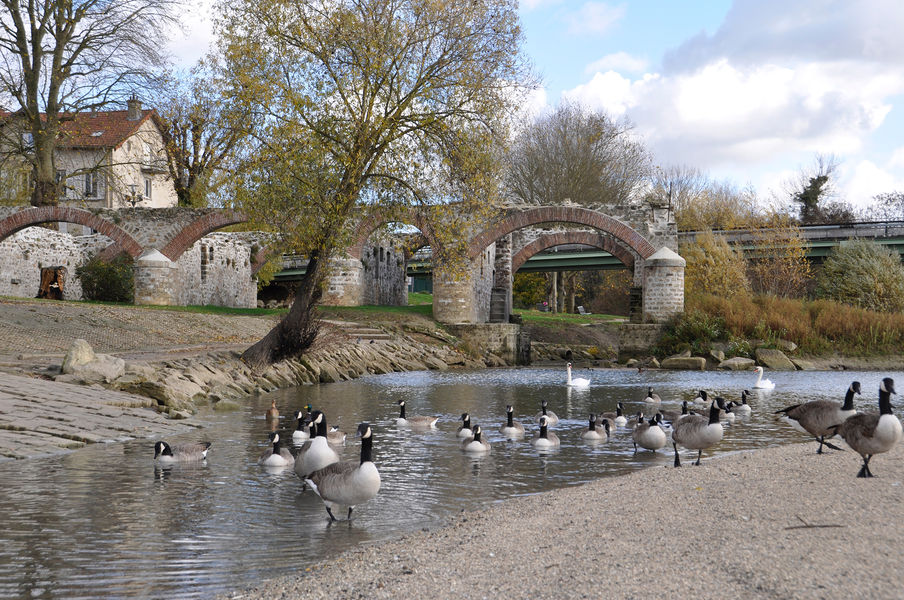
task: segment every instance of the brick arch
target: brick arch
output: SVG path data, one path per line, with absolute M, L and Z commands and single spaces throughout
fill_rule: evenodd
M 207 234 L 230 225 L 247 222 L 247 217 L 242 213 L 235 211 L 227 210 L 208 213 L 200 217 L 185 227 L 160 251 L 172 261 L 177 261 L 186 250 Z
M 116 246 L 134 258 L 138 257 L 143 250 L 141 245 L 128 233 L 112 222 L 98 216 L 89 211 L 72 207 L 58 206 L 29 207 L 0 220 L 0 241 L 27 227 L 48 222 L 62 222 L 73 223 L 89 227 L 113 240 L 112 246 Z
M 348 255 L 361 261 L 364 247 L 368 239 L 375 230 L 386 223 L 399 222 L 416 227 L 419 232 L 415 239 L 416 249 L 427 245 L 436 248 L 433 233 L 426 220 L 414 211 L 409 211 L 407 215 L 402 218 L 388 218 L 379 213 L 375 213 L 367 217 L 360 222 L 358 228 L 358 233 L 353 242 L 348 249 Z M 408 244 L 406 244 L 406 259 L 410 257 L 414 250 L 409 251 Z
M 617 219 L 599 212 L 585 208 L 566 206 L 547 206 L 515 211 L 496 221 L 470 240 L 468 255 L 472 260 L 479 256 L 490 244 L 516 230 L 542 223 L 573 223 L 588 226 L 606 233 L 625 244 L 643 260 L 654 253 L 655 249 L 645 237 L 628 225 Z
M 629 269 L 634 269 L 635 257 L 632 253 L 609 236 L 596 233 L 576 231 L 545 234 L 521 248 L 512 258 L 512 273 L 516 273 L 527 260 L 539 252 L 551 247 L 566 244 L 578 244 L 600 248 L 616 257 Z

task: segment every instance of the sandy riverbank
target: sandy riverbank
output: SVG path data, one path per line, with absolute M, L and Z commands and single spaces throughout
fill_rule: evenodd
M 233 599 L 358 598 L 789 598 L 902 598 L 902 519 L 904 512 L 904 446 L 873 459 L 875 479 L 856 479 L 861 458 L 850 450 L 817 455 L 815 442 L 708 459 L 701 466 L 661 467 L 543 494 L 512 499 L 479 512 L 464 513 L 443 529 L 413 534 L 394 542 L 371 545 L 317 565 L 299 565 L 299 575 L 268 581 L 226 596 Z M 367 528 L 366 507 L 362 507 L 351 526 Z M 399 506 L 399 519 L 405 519 L 405 506 Z

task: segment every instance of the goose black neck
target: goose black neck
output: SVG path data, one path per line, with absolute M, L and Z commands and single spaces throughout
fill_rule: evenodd
M 548 434 L 548 432 L 547 434 L 548 428 L 546 424 L 540 426 L 539 435 L 540 438 L 547 438 Z
M 719 412 L 720 410 L 716 402 L 713 402 L 710 407 L 709 418 L 708 424 L 714 424 L 719 422 Z
M 478 430 L 473 432 L 473 441 L 478 443 L 480 442 L 481 432 Z
M 470 417 L 463 419 L 463 428 L 468 429 L 472 428 L 471 427 L 470 422 Z
M 303 431 L 305 426 L 303 417 L 299 416 L 296 428 L 297 431 Z
M 507 427 L 514 427 L 513 418 L 513 413 L 508 411 L 507 416 Z
M 616 408 L 616 416 L 620 417 L 621 416 L 623 415 L 621 404 L 619 403 Z
M 846 393 L 844 402 L 841 410 L 849 411 L 854 409 L 853 401 L 855 392 L 850 386 Z
M 596 420 L 595 418 L 592 414 L 589 420 L 589 430 L 593 432 L 596 428 Z
M 273 454 L 279 454 L 280 452 L 280 443 L 281 443 L 277 438 L 277 440 L 273 442 Z
M 320 421 L 317 426 L 317 435 L 323 437 L 327 437 L 327 425 L 325 417 L 321 416 Z
M 371 434 L 367 436 L 362 438 L 361 443 L 361 448 L 360 461 L 362 464 L 366 462 L 372 462 L 372 450 L 373 438 Z
M 880 415 L 892 415 L 892 407 L 890 399 L 890 392 L 883 390 L 879 390 L 879 409 Z
M 401 403 L 400 408 L 400 418 L 404 419 L 406 416 L 406 405 Z

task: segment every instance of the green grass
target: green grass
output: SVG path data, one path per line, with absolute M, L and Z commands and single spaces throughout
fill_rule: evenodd
M 566 313 L 554 313 L 542 312 L 535 309 L 515 309 L 513 312 L 520 314 L 525 324 L 544 326 L 578 325 L 624 320 L 625 317 L 614 315 L 601 314 L 585 315 Z
M 433 299 L 433 295 L 429 293 L 423 292 L 417 293 L 408 293 L 408 305 L 422 305 L 427 304 L 432 305 Z

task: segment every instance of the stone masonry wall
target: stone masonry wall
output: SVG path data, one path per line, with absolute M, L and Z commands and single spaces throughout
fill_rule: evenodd
M 397 242 L 384 239 L 374 239 L 363 248 L 361 261 L 347 257 L 333 260 L 332 269 L 322 301 L 325 305 L 342 306 L 376 305 L 405 306 L 408 302 L 406 269 L 407 265 L 404 252 Z
M 243 238 L 242 234 L 220 233 L 213 233 L 206 236 L 191 246 L 176 263 L 178 269 L 176 275 L 181 284 L 178 297 L 178 305 L 208 305 L 250 308 L 256 307 L 257 299 L 257 281 L 251 275 L 251 252 L 252 242 Z
M 661 323 L 673 316 L 681 313 L 684 309 L 684 267 L 678 267 L 671 265 L 648 265 L 645 269 L 645 278 L 643 303 L 644 319 L 649 322 Z

